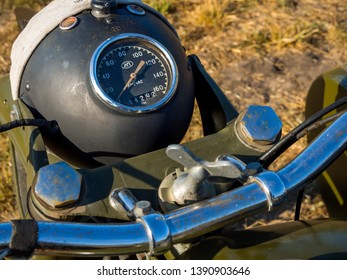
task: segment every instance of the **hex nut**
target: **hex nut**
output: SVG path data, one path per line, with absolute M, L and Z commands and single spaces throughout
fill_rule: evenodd
M 246 172 L 248 176 L 253 176 L 259 173 L 263 170 L 262 167 L 262 165 L 258 162 L 251 162 L 246 165 Z
M 251 146 L 263 147 L 271 145 L 278 141 L 280 139 L 282 131 L 282 123 L 278 116 L 272 108 L 268 106 L 260 106 L 252 105 L 240 114 L 236 123 L 236 130 L 240 138 L 247 144 Z
M 66 208 L 71 206 L 79 200 L 81 191 L 82 183 L 82 175 L 66 163 L 64 162 L 60 162 L 43 167 L 38 171 L 34 185 L 34 194 L 38 200 L 53 209 L 60 208 Z
M 135 208 L 133 209 L 133 213 L 136 218 L 144 216 L 148 214 L 153 211 L 152 210 L 151 205 L 149 201 L 141 200 L 143 201 L 140 201 L 136 202 Z

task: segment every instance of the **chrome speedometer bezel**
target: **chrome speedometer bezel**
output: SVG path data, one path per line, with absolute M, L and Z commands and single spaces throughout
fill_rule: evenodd
M 92 56 L 90 63 L 90 76 L 92 87 L 98 98 L 111 108 L 121 112 L 130 113 L 147 113 L 152 112 L 164 106 L 174 95 L 176 91 L 178 83 L 178 72 L 177 65 L 173 57 L 166 47 L 156 40 L 146 35 L 134 33 L 125 33 L 105 40 L 95 51 Z M 100 84 L 97 75 L 98 62 L 103 51 L 110 45 L 125 40 L 139 40 L 139 42 L 143 42 L 143 45 L 149 45 L 158 51 L 166 62 L 168 66 L 169 70 L 170 79 L 168 79 L 168 85 L 166 93 L 164 97 L 154 104 L 141 107 L 134 107 L 125 105 L 111 98 L 105 93 Z

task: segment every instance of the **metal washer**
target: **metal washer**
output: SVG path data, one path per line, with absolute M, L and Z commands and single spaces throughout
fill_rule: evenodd
M 146 14 L 145 10 L 141 7 L 137 5 L 133 4 L 129 4 L 128 6 L 127 4 L 127 10 L 132 13 L 138 15 L 142 16 Z
M 70 30 L 77 26 L 77 25 L 79 21 L 77 17 L 73 16 L 72 16 L 70 17 L 69 17 L 60 22 L 59 26 L 61 30 Z

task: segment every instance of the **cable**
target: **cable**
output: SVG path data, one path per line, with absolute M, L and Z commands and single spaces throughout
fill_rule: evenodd
M 298 140 L 308 134 L 314 130 L 319 128 L 333 121 L 345 113 L 347 110 L 344 110 L 335 114 L 324 119 L 320 120 L 323 116 L 327 114 L 341 106 L 347 103 L 347 97 L 343 97 L 338 100 L 330 105 L 317 112 L 310 117 L 300 125 L 294 129 L 289 133 L 270 149 L 261 156 L 258 161 L 262 166 L 263 168 L 267 168 L 275 160 L 287 149 Z M 297 193 L 298 194 L 295 211 L 295 215 L 294 220 L 299 220 L 302 202 L 304 193 L 304 189 Z
M 314 123 L 303 130 L 297 134 L 297 140 L 298 140 L 308 134 L 312 131 L 326 125 L 327 124 L 335 120 L 345 113 L 347 112 L 347 109 L 321 120 Z M 302 202 L 305 189 L 301 189 L 298 193 L 295 210 L 294 220 L 296 221 L 299 220 L 300 216 Z
M 301 124 L 290 132 L 284 137 L 276 144 L 261 156 L 258 160 L 259 164 L 260 162 L 264 168 L 268 168 L 268 167 L 274 160 L 299 139 L 298 136 L 305 135 L 313 129 L 314 129 L 314 124 L 325 115 L 343 105 L 347 103 L 347 96 L 345 96 L 330 105 L 319 111 L 314 114 Z M 302 131 L 308 131 L 307 132 Z
M 55 133 L 56 132 L 58 131 L 58 125 L 56 121 L 50 121 L 43 119 L 21 119 L 13 121 L 0 125 L 0 133 L 10 130 L 14 128 L 26 126 L 36 126 L 40 128 L 46 128 Z
M 321 120 L 314 123 L 303 130 L 297 134 L 297 140 L 298 140 L 308 134 L 314 130 L 324 126 L 331 122 L 332 122 L 338 118 L 342 115 L 347 112 L 347 109 Z
M 320 119 L 325 115 L 336 109 L 341 106 L 347 103 L 347 97 L 343 97 L 338 100 L 330 105 L 317 112 L 310 117 L 300 125 L 294 129 L 284 137 L 276 144 L 261 156 L 258 161 L 264 168 L 268 168 L 269 165 L 275 160 L 287 149 L 298 140 L 312 131 L 321 127 L 336 119 L 346 112 L 347 110 L 344 110 L 340 112 L 321 120 Z M 296 203 L 294 220 L 299 220 L 300 216 L 302 202 L 304 193 L 304 189 L 297 193 L 298 194 Z

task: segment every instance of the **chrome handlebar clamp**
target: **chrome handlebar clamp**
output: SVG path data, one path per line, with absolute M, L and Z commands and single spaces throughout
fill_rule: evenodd
M 148 253 L 150 255 L 158 255 L 163 253 L 169 250 L 172 246 L 170 229 L 166 222 L 165 217 L 160 213 L 156 212 L 155 213 L 151 207 L 150 202 L 143 200 L 139 202 L 129 189 L 121 188 L 123 189 L 116 189 L 110 196 L 110 202 L 113 207 L 117 212 L 121 211 L 125 211 L 131 220 L 136 221 L 140 223 L 144 226 L 148 239 L 149 248 Z
M 275 172 L 271 171 L 266 171 L 264 172 L 259 174 L 255 176 L 251 176 L 249 179 L 249 182 L 254 183 L 256 183 L 264 192 L 267 198 L 268 206 L 268 211 L 270 212 L 275 207 L 279 205 L 284 202 L 284 200 L 286 193 L 287 193 L 286 188 L 282 180 Z
M 155 212 L 143 216 L 137 219 L 144 225 L 149 241 L 149 255 L 159 255 L 164 253 L 170 249 L 172 245 L 172 240 L 169 226 L 168 226 L 165 218 L 161 213 Z

